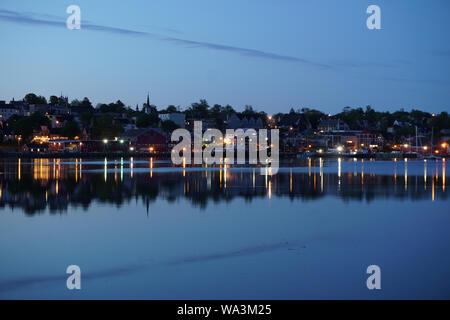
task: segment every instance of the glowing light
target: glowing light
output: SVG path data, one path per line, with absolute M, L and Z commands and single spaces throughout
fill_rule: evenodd
M 133 178 L 133 174 L 134 162 L 133 164 L 134 158 L 132 157 L 130 157 L 130 177 Z
M 341 177 L 341 163 L 342 159 L 340 158 L 338 158 L 338 177 Z
M 446 174 L 445 161 L 443 161 L 442 170 L 442 190 L 445 191 L 445 186 Z
M 345 149 L 341 146 L 338 146 L 337 149 L 338 152 L 341 152 Z
M 292 192 L 292 167 L 290 170 L 290 192 Z
M 107 168 L 108 164 L 107 159 L 105 156 L 104 163 L 104 180 L 106 183 L 107 179 Z
M 425 158 L 424 163 L 424 187 L 426 191 L 427 175 L 427 161 Z
M 150 178 L 152 178 L 153 174 L 153 157 L 151 157 L 150 160 Z
M 107 139 L 103 139 L 103 143 L 106 144 L 108 143 L 108 140 Z

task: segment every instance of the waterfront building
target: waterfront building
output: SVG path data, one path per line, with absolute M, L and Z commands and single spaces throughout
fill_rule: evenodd
M 328 132 L 339 131 L 343 130 L 344 131 L 349 130 L 349 126 L 343 121 L 340 119 L 328 118 L 325 118 L 321 119 L 318 125 L 318 130 L 322 132 Z
M 143 128 L 139 129 L 134 129 L 126 131 L 117 139 L 127 142 L 129 146 L 131 151 L 144 152 L 167 152 L 168 148 L 166 136 L 164 132 L 158 128 Z

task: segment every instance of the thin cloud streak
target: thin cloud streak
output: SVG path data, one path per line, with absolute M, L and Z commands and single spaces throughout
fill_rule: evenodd
M 82 279 L 93 280 L 122 276 L 144 271 L 152 267 L 165 266 L 176 266 L 194 263 L 199 263 L 208 262 L 220 259 L 230 259 L 238 257 L 256 255 L 280 249 L 296 250 L 298 246 L 295 242 L 290 242 L 286 241 L 282 242 L 269 244 L 264 244 L 252 247 L 247 247 L 236 250 L 223 252 L 219 252 L 202 255 L 189 256 L 166 261 L 145 263 L 137 265 L 127 265 L 115 268 L 105 269 L 100 271 L 82 272 Z M 46 284 L 56 282 L 64 283 L 68 276 L 67 274 L 60 274 L 58 275 L 30 276 L 21 278 L 11 279 L 0 281 L 0 293 L 6 292 L 37 284 Z
M 277 54 L 259 50 L 207 42 L 197 41 L 160 35 L 155 33 L 99 25 L 88 23 L 82 23 L 81 28 L 86 30 L 133 36 L 144 36 L 161 41 L 168 42 L 188 48 L 200 48 L 228 52 L 250 57 L 298 63 L 325 69 L 331 68 L 331 66 L 305 59 L 291 56 Z M 58 21 L 43 19 L 51 16 L 34 13 L 22 13 L 10 10 L 0 9 L 0 20 L 13 23 L 59 27 L 66 27 L 66 22 Z

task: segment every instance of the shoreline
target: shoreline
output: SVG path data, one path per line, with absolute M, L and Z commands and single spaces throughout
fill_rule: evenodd
M 0 152 L 0 158 L 10 158 L 14 159 L 21 158 L 28 158 L 26 159 L 35 158 L 77 158 L 92 159 L 105 158 L 118 159 L 127 157 L 140 158 L 171 159 L 170 153 L 160 153 L 156 154 L 144 153 L 118 152 L 81 152 L 43 153 L 15 152 Z M 298 159 L 298 160 L 310 158 L 347 158 L 374 159 L 383 160 L 402 159 L 407 158 L 412 159 L 416 159 L 420 158 L 418 154 L 410 153 L 393 154 L 389 153 L 357 154 L 358 155 L 340 154 L 319 154 L 291 153 L 280 153 L 280 159 Z

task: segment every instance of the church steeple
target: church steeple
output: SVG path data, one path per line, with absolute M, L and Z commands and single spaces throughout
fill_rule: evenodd
M 147 97 L 146 103 L 143 104 L 143 109 L 141 110 L 148 114 L 150 114 L 150 101 L 149 94 L 148 92 Z

